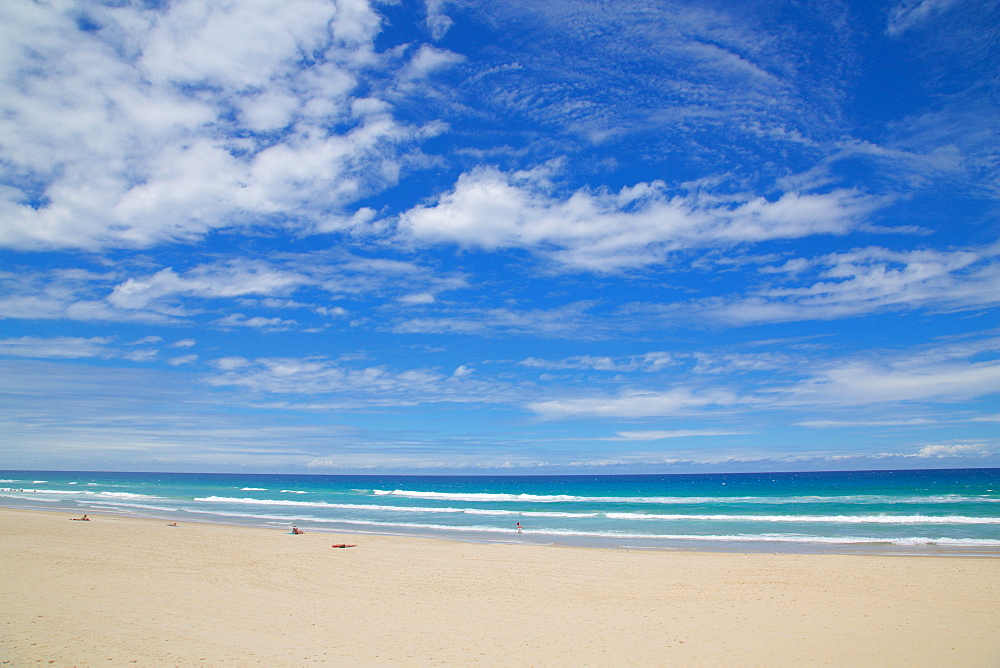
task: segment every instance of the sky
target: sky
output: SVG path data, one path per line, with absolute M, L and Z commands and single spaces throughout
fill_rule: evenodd
M 544 0 L 19 0 L 0 4 L 0 469 L 314 473 L 589 474 L 993 467 L 1000 465 L 1000 6 L 997 0 Z

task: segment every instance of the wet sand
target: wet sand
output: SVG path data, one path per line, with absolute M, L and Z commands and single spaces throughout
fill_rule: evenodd
M 318 533 L 291 535 L 284 530 L 201 524 L 167 525 L 167 521 L 94 514 L 90 522 L 71 521 L 66 513 L 0 509 L 0 659 L 14 665 L 248 665 L 299 666 L 312 664 L 550 666 L 590 665 L 695 666 L 999 666 L 1000 654 L 1000 558 L 681 552 L 465 543 L 415 538 Z M 342 543 L 358 545 L 347 550 L 330 547 Z

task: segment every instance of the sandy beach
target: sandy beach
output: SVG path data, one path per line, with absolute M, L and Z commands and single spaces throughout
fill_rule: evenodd
M 511 544 L 475 544 L 410 538 L 318 533 L 291 535 L 284 530 L 197 524 L 167 525 L 167 521 L 100 515 L 81 523 L 65 513 L 0 510 L 0 614 L 3 626 L 1 657 L 6 664 L 85 665 L 419 665 L 894 666 L 999 666 L 1000 656 L 1000 559 L 990 558 L 678 552 L 545 547 Z M 345 550 L 330 547 L 339 543 L 358 544 Z

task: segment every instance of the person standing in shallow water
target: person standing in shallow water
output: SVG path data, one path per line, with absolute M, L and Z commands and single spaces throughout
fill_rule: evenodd
M 517 522 L 516 526 L 516 530 L 518 534 L 521 534 L 522 532 L 522 527 L 520 522 Z

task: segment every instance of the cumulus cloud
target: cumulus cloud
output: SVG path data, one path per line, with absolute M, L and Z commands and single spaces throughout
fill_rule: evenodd
M 399 226 L 402 236 L 415 244 L 446 243 L 487 250 L 525 248 L 559 264 L 579 269 L 609 271 L 664 262 L 670 252 L 827 234 L 843 234 L 857 227 L 876 203 L 852 189 L 819 194 L 788 192 L 774 201 L 752 196 L 704 197 L 697 194 L 673 195 L 663 181 L 644 182 L 616 191 L 582 189 L 561 197 L 551 181 L 556 164 L 528 170 L 505 173 L 493 167 L 481 167 L 461 175 L 453 188 L 433 202 L 412 208 L 400 215 Z
M 147 7 L 58 0 L 47 3 L 4 3 L 0 11 L 4 41 L 0 125 L 0 169 L 8 185 L 0 191 L 0 245 L 20 249 L 136 247 L 196 239 L 216 229 L 250 224 L 336 227 L 339 210 L 359 198 L 395 181 L 400 170 L 399 150 L 426 131 L 396 123 L 388 107 L 370 94 L 357 95 L 358 78 L 363 69 L 381 66 L 371 43 L 380 28 L 380 18 L 366 2 L 317 0 L 179 1 Z M 441 52 L 418 50 L 410 69 L 413 75 L 430 73 L 448 59 Z

